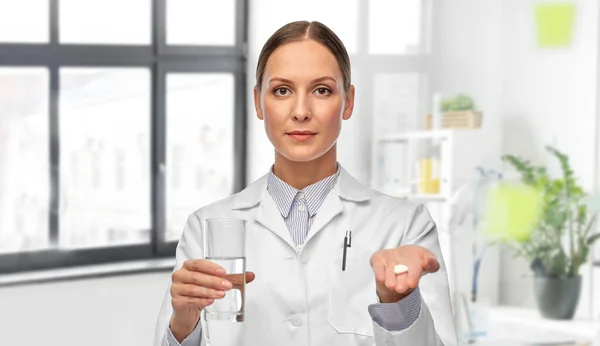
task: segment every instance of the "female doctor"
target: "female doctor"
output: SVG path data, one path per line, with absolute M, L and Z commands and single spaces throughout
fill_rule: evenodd
M 158 318 L 155 346 L 201 345 L 202 325 L 199 321 L 201 310 L 223 296 L 236 283 L 225 279 L 225 272 L 217 265 L 202 258 L 202 222 L 209 217 L 243 219 L 247 221 L 247 258 L 245 322 L 235 345 L 261 346 L 456 345 L 447 276 L 439 245 L 436 227 L 425 207 L 380 193 L 363 186 L 337 163 L 336 144 L 344 120 L 352 116 L 355 93 L 350 77 L 350 60 L 345 48 L 335 33 L 320 22 L 292 22 L 277 30 L 264 45 L 258 60 L 254 98 L 257 117 L 264 122 L 266 133 L 275 150 L 274 164 L 267 174 L 237 194 L 199 209 L 189 216 L 176 251 L 176 266 Z M 341 269 L 344 239 L 347 230 L 351 230 L 351 246 L 347 248 L 345 270 Z M 404 265 L 407 272 L 395 274 L 394 267 Z

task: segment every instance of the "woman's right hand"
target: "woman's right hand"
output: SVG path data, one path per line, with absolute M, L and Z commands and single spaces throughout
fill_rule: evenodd
M 185 261 L 181 269 L 174 272 L 172 276 L 172 283 L 170 291 L 172 299 L 173 314 L 171 320 L 170 328 L 177 340 L 180 342 L 192 332 L 197 324 L 201 310 L 213 303 L 215 299 L 220 299 L 224 297 L 226 291 L 243 286 L 243 279 L 242 274 L 233 274 L 227 275 L 222 267 L 208 260 L 200 259 L 198 260 L 189 260 Z M 253 281 L 255 277 L 254 273 L 250 272 L 246 272 L 246 283 Z

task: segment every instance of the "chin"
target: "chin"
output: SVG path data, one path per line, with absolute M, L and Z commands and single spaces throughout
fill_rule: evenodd
M 305 150 L 309 148 L 295 148 L 290 150 L 278 150 L 279 154 L 280 154 L 287 159 L 294 162 L 309 162 L 317 159 L 324 155 L 328 151 L 314 150 Z

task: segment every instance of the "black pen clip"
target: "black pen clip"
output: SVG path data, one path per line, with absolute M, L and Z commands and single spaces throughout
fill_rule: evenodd
M 345 271 L 346 264 L 347 248 L 350 247 L 351 247 L 351 232 L 352 231 L 348 230 L 344 238 L 343 254 L 342 263 L 342 271 Z

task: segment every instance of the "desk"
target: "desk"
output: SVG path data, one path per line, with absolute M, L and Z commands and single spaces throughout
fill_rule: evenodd
M 577 319 L 567 321 L 543 319 L 536 309 L 505 307 L 493 307 L 490 312 L 490 326 L 488 335 L 478 340 L 474 345 L 492 346 L 548 345 L 559 346 L 564 345 L 591 346 L 594 341 L 600 333 L 600 321 Z M 597 342 L 594 346 L 600 346 Z

